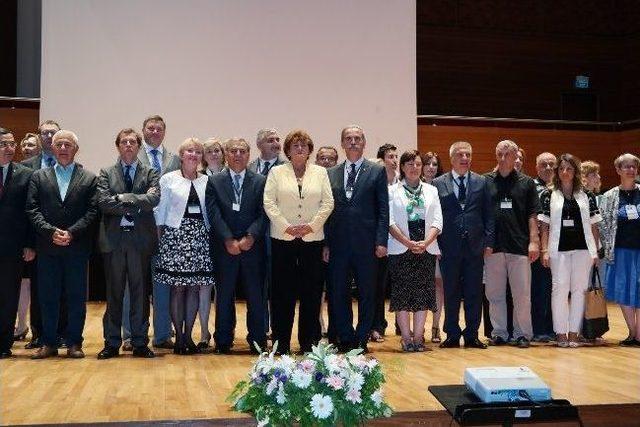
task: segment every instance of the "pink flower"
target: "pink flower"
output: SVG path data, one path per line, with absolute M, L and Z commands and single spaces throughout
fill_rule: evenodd
M 332 375 L 328 377 L 325 380 L 327 384 L 335 390 L 341 390 L 344 385 L 344 379 L 337 375 Z

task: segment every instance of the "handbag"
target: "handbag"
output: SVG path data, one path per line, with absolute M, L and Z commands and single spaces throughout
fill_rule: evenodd
M 591 279 L 591 284 L 585 294 L 585 306 L 584 319 L 582 329 L 582 335 L 587 339 L 594 339 L 601 336 L 609 330 L 609 325 L 607 313 L 607 303 L 604 295 L 604 291 L 602 287 L 598 269 L 595 265 L 592 270 Z

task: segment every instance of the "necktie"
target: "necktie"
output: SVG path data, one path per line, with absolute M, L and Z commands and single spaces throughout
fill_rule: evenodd
M 124 179 L 126 191 L 130 193 L 132 191 L 133 187 L 133 182 L 130 174 L 131 170 L 131 165 L 127 165 L 125 166 Z
M 2 196 L 4 189 L 4 167 L 1 167 L 0 165 L 0 197 Z
M 346 186 L 348 190 L 353 190 L 355 184 L 356 174 L 356 167 L 354 163 L 353 162 L 350 166 L 350 170 L 348 173 L 347 182 Z
M 268 175 L 269 170 L 270 162 L 265 161 L 262 169 L 261 174 L 265 176 Z M 237 174 L 236 176 L 238 176 Z
M 48 167 L 53 167 L 55 164 L 56 163 L 54 158 L 53 157 L 49 157 L 46 159 L 46 163 Z
M 240 183 L 241 176 L 239 174 L 235 174 L 237 175 L 234 175 L 234 187 L 236 194 L 239 194 L 241 188 Z
M 460 182 L 458 188 L 458 200 L 461 204 L 465 203 L 466 199 L 466 187 L 464 182 L 465 176 L 461 176 L 458 178 Z
M 153 149 L 149 152 L 152 154 L 153 164 L 153 168 L 159 173 L 161 173 L 161 166 L 160 162 L 158 158 L 159 151 L 157 149 Z

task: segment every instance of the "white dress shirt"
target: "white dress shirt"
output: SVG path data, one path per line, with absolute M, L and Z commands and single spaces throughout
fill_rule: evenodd
M 345 190 L 346 188 L 349 174 L 351 170 L 351 164 L 355 164 L 356 176 L 354 181 L 354 185 L 357 180 L 362 165 L 364 160 L 364 157 L 359 158 L 356 162 L 352 162 L 347 159 L 345 161 L 344 176 L 344 180 Z
M 450 172 L 452 173 L 453 185 L 453 190 L 456 197 L 457 199 L 459 196 L 459 188 L 460 182 L 459 177 L 462 176 L 457 173 L 453 170 Z M 470 193 L 468 192 L 469 188 L 469 181 L 470 175 L 469 171 L 463 176 L 465 177 L 464 182 L 464 184 L 466 192 L 466 196 Z

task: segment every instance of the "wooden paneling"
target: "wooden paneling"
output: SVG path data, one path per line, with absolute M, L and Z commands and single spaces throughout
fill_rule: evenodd
M 558 155 L 569 151 L 583 160 L 593 160 L 601 164 L 601 174 L 604 186 L 609 187 L 618 183 L 618 177 L 613 166 L 613 160 L 621 153 L 627 151 L 640 154 L 640 130 L 633 130 L 618 132 L 561 130 L 545 129 L 527 129 L 500 127 L 418 125 L 418 147 L 421 152 L 436 151 L 443 160 L 444 169 L 449 168 L 448 153 L 449 147 L 453 142 L 463 140 L 470 142 L 473 147 L 473 170 L 482 173 L 489 171 L 495 167 L 495 147 L 498 142 L 505 139 L 513 140 L 526 151 L 525 169 L 527 174 L 535 176 L 535 157 L 542 152 L 548 151 Z
M 21 106 L 18 104 L 8 105 L 4 101 L 0 107 L 0 126 L 7 128 L 13 131 L 16 142 L 20 142 L 26 133 L 31 132 L 37 132 L 39 121 L 39 103 L 28 103 Z M 16 152 L 16 160 L 20 160 L 20 154 L 18 149 Z

